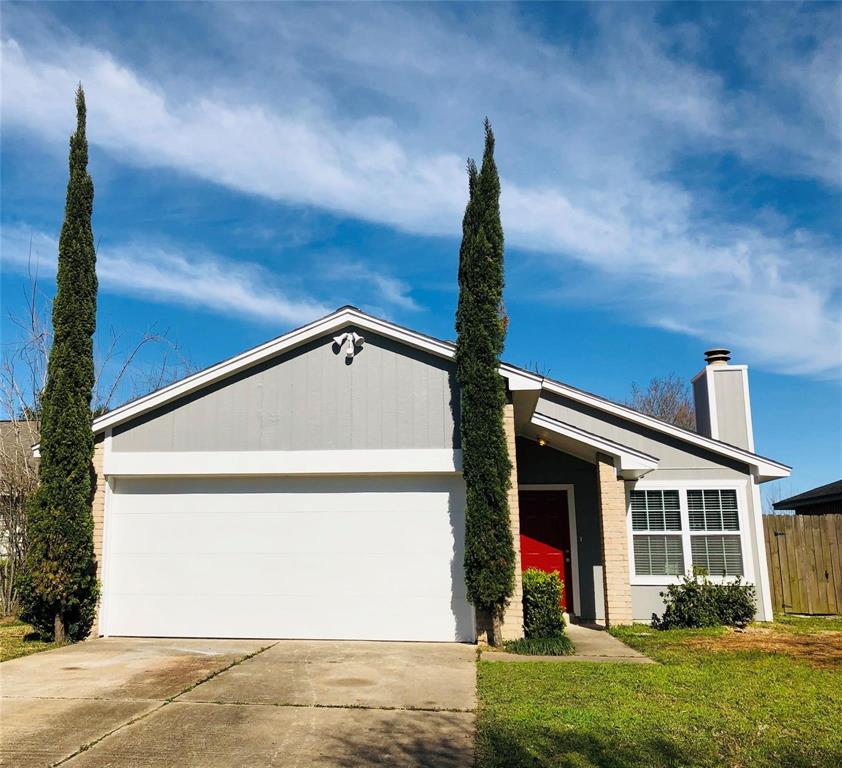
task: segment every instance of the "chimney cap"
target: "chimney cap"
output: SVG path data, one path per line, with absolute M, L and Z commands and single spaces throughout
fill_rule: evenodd
M 726 365 L 730 360 L 731 351 L 721 347 L 714 347 L 705 351 L 705 359 L 706 365 Z

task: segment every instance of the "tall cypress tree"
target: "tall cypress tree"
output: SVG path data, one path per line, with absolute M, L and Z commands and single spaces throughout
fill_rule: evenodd
M 456 319 L 457 341 L 456 354 L 457 378 L 461 394 L 461 434 L 463 454 L 463 473 L 466 485 L 465 576 L 469 600 L 482 612 L 489 629 L 489 641 L 499 645 L 503 609 L 513 590 L 515 559 L 508 507 L 511 467 L 503 424 L 506 390 L 498 370 L 505 337 L 505 326 L 502 310 L 504 279 L 504 242 L 499 205 L 500 185 L 494 158 L 494 138 L 490 123 L 486 118 L 484 155 L 479 174 L 472 160 L 468 162 L 469 198 L 464 217 L 459 270 L 459 299 Z
M 98 591 L 91 508 L 93 439 L 90 407 L 94 383 L 93 334 L 95 330 L 97 289 L 96 260 L 91 220 L 94 194 L 92 180 L 87 170 L 88 154 L 85 99 L 81 84 L 76 93 L 77 127 L 70 139 L 69 172 L 64 220 L 59 241 L 57 288 L 52 314 L 54 337 L 48 363 L 47 380 L 42 399 L 39 486 L 28 507 L 29 546 L 21 587 L 22 617 L 33 624 L 43 637 L 53 637 L 58 642 L 82 640 L 89 633 L 95 614 Z

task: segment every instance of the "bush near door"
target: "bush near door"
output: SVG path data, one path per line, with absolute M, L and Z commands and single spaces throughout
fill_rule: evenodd
M 524 638 L 506 643 L 507 650 L 516 653 L 530 655 L 568 655 L 573 652 L 573 645 L 564 632 L 565 624 L 561 609 L 561 602 L 564 586 L 558 571 L 546 572 L 538 569 L 530 568 L 523 572 Z

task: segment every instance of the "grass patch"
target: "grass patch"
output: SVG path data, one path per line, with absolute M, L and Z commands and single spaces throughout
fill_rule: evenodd
M 0 621 L 0 662 L 6 661 L 57 647 L 55 643 L 42 641 L 35 633 L 32 626 L 16 619 L 8 618 Z
M 842 632 L 842 616 L 795 616 L 782 614 L 776 615 L 774 623 L 756 623 L 757 627 L 770 627 L 782 632 L 803 633 L 828 632 Z
M 564 635 L 559 637 L 541 638 L 522 638 L 504 642 L 504 646 L 507 652 L 524 655 L 563 656 L 574 654 L 574 645 L 568 636 Z
M 656 631 L 643 625 L 612 630 L 615 636 L 658 661 L 658 665 L 591 664 L 572 662 L 561 665 L 538 662 L 517 664 L 478 663 L 479 706 L 477 747 L 479 768 L 550 768 L 712 768 L 716 767 L 769 768 L 782 766 L 823 768 L 842 764 L 842 746 L 837 725 L 842 721 L 842 663 L 814 664 L 806 656 L 758 647 L 731 648 L 731 637 L 753 635 L 722 629 Z M 753 628 L 778 638 L 833 639 L 827 630 L 810 630 L 806 624 L 788 622 L 783 625 L 760 625 Z

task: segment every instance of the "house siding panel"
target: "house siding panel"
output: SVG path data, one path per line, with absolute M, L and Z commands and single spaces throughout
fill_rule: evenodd
M 545 393 L 541 397 L 536 408 L 536 412 L 550 417 L 658 458 L 659 462 L 658 469 L 647 475 L 647 479 L 669 479 L 688 475 L 700 479 L 732 479 L 746 477 L 750 471 L 746 465 L 686 443 L 678 439 L 630 422 L 553 393 Z
M 727 367 L 720 367 L 714 374 L 716 393 L 717 422 L 719 429 L 718 439 L 729 444 L 750 450 L 750 442 L 748 434 L 746 418 L 744 378 L 742 369 L 731 369 Z
M 453 363 L 374 334 L 363 332 L 366 342 L 350 362 L 332 345 L 332 336 L 323 336 L 294 351 L 257 366 L 114 429 L 113 450 L 117 452 L 160 451 L 307 450 L 459 448 L 458 395 Z

